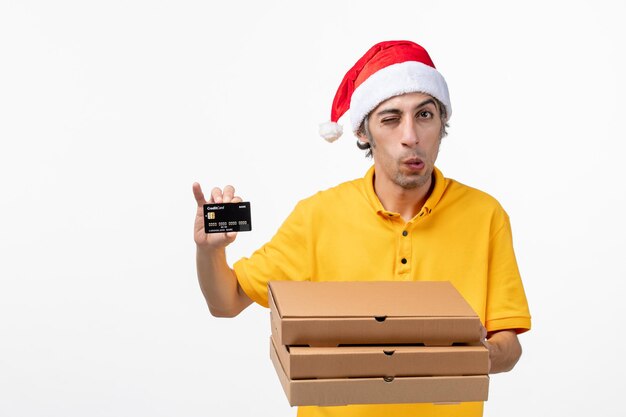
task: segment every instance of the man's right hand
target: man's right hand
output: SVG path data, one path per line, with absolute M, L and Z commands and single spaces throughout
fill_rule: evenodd
M 213 249 L 224 248 L 235 240 L 238 232 L 216 233 L 205 233 L 204 226 L 204 217 L 203 204 L 209 204 L 234 203 L 243 201 L 240 197 L 234 195 L 235 191 L 234 187 L 230 185 L 225 186 L 223 190 L 217 187 L 212 189 L 209 201 L 206 201 L 204 194 L 199 183 L 193 183 L 193 193 L 197 203 L 197 209 L 194 226 L 194 239 L 199 248 Z
M 212 189 L 210 198 L 207 203 L 199 183 L 194 183 L 192 188 L 197 204 L 197 210 L 194 227 L 194 239 L 197 245 L 196 260 L 199 283 L 211 313 L 218 317 L 234 317 L 253 302 L 241 288 L 234 272 L 228 265 L 226 261 L 225 247 L 235 240 L 237 233 L 235 232 L 206 234 L 204 228 L 204 214 L 203 205 L 214 203 L 218 204 L 243 201 L 240 197 L 234 195 L 234 187 L 227 185 L 223 191 L 217 187 Z

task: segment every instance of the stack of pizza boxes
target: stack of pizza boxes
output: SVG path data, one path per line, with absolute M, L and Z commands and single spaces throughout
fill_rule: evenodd
M 270 356 L 290 404 L 329 406 L 335 405 L 426 402 L 431 403 L 452 403 L 487 400 L 489 379 L 488 374 L 488 351 L 481 341 L 482 329 L 480 319 L 451 283 L 445 282 L 308 282 L 271 281 L 268 287 L 272 330 Z

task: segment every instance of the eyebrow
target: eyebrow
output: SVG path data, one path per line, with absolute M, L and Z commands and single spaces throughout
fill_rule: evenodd
M 374 115 L 377 116 L 382 116 L 388 114 L 393 114 L 395 115 L 402 114 L 402 111 L 398 109 L 394 108 L 390 108 L 388 109 L 384 109 L 379 111 Z M 436 107 L 435 101 L 431 98 L 425 100 L 416 106 L 415 106 L 414 110 L 416 110 L 429 104 L 433 104 Z

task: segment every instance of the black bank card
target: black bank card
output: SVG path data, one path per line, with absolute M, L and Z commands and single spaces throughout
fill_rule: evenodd
M 228 232 L 251 231 L 251 215 L 249 202 L 240 202 L 236 203 L 204 204 L 204 227 L 206 233 L 221 233 Z

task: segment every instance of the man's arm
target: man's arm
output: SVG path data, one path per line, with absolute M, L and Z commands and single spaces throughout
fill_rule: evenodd
M 490 368 L 489 373 L 492 374 L 503 372 L 507 372 L 513 369 L 513 368 L 520 358 L 522 351 L 521 345 L 518 338 L 515 330 L 504 330 L 490 334 L 485 343 L 489 350 Z
M 209 203 L 217 203 L 242 202 L 241 198 L 234 195 L 234 187 L 226 186 L 223 191 L 218 188 L 212 190 L 209 202 L 206 201 L 199 183 L 193 183 L 193 190 L 194 196 L 198 205 L 194 226 L 194 239 L 197 246 L 196 262 L 197 266 L 197 273 L 201 289 L 212 315 L 218 317 L 234 317 L 253 302 L 241 288 L 234 272 L 227 264 L 225 247 L 236 239 L 237 232 L 207 234 L 204 230 L 203 205 Z

